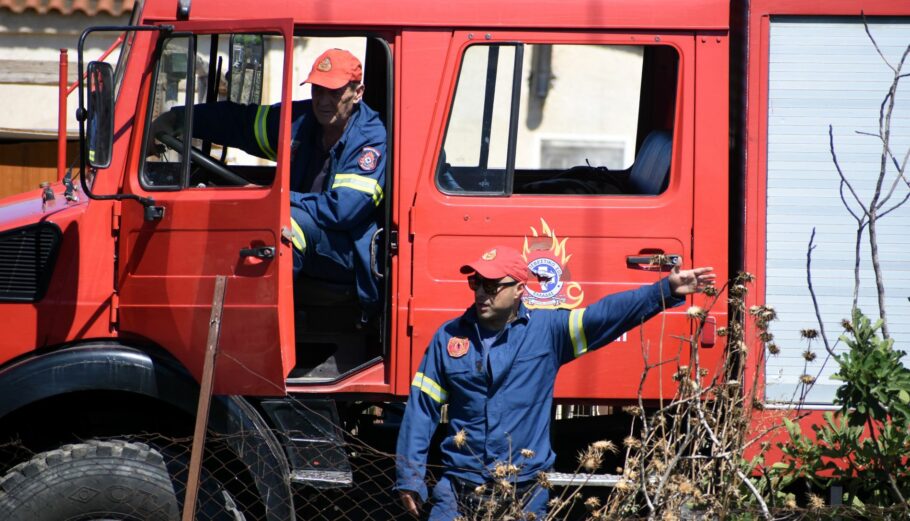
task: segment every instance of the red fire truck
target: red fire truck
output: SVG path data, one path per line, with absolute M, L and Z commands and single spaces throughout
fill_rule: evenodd
M 888 57 L 908 44 L 909 5 L 885 0 L 792 1 L 664 0 L 426 2 L 407 0 L 306 3 L 277 1 L 137 0 L 129 27 L 90 27 L 79 42 L 123 36 L 116 66 L 80 60 L 81 165 L 54 185 L 0 201 L 0 323 L 7 325 L 0 349 L 0 431 L 6 440 L 1 483 L 20 483 L 50 459 L 108 450 L 144 470 L 153 450 L 131 442 L 128 433 L 154 432 L 177 436 L 192 431 L 217 276 L 227 276 L 210 430 L 231 435 L 226 443 L 257 504 L 269 519 L 291 519 L 290 483 L 328 486 L 348 485 L 351 473 L 343 450 L 322 466 L 308 456 L 316 443 L 336 443 L 366 405 L 393 411 L 408 394 L 411 379 L 435 328 L 471 304 L 470 292 L 457 268 L 495 243 L 521 249 L 537 278 L 524 298 L 528 307 L 582 307 L 607 294 L 653 282 L 673 266 L 713 265 L 720 281 L 743 269 L 758 276 L 748 304 L 779 304 L 778 340 L 811 324 L 804 288 L 807 226 L 831 232 L 830 249 L 820 251 L 835 321 L 848 312 L 850 304 L 837 308 L 841 275 L 835 261 L 852 258 L 852 244 L 839 251 L 842 208 L 827 146 L 829 123 L 859 165 L 864 159 L 851 140 L 864 115 L 876 121 L 889 73 L 864 32 L 862 14 Z M 383 291 L 383 311 L 364 324 L 354 288 L 309 278 L 293 280 L 289 201 L 292 114 L 283 111 L 274 162 L 208 143 L 175 144 L 162 154 L 151 153 L 150 122 L 166 109 L 221 100 L 286 105 L 309 94 L 300 83 L 316 55 L 330 47 L 347 47 L 364 62 L 365 101 L 380 114 L 388 131 L 388 160 L 381 206 L 383 230 L 373 238 L 371 263 Z M 654 372 L 641 383 L 645 350 L 651 363 L 690 356 L 675 337 L 691 333 L 684 307 L 665 312 L 612 344 L 562 369 L 555 389 L 558 402 L 614 405 L 672 397 L 672 370 Z M 803 363 L 795 340 L 774 363 L 754 364 L 764 347 L 756 340 L 747 360 L 768 410 L 789 407 Z M 726 324 L 726 308 L 714 306 L 701 339 L 701 367 L 716 367 L 726 348 L 713 329 Z M 910 328 L 910 313 L 899 285 L 891 317 L 893 335 Z M 896 226 L 881 249 L 896 258 L 909 230 Z M 593 418 L 586 430 L 615 430 L 616 416 Z M 830 407 L 832 393 L 820 382 L 814 404 Z M 316 432 L 305 442 L 283 433 Z

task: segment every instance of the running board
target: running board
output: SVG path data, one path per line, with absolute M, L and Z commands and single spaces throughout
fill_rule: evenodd
M 290 481 L 293 483 L 311 486 L 318 488 L 329 488 L 348 487 L 353 485 L 353 480 L 352 471 L 306 470 L 295 470 L 290 473 Z
M 346 449 L 344 433 L 339 426 L 341 424 L 335 401 L 315 398 L 298 400 L 290 398 L 268 398 L 261 401 L 259 405 L 273 423 L 276 440 L 283 446 L 289 468 L 289 478 L 291 482 L 318 488 L 333 488 L 348 487 L 353 484 L 353 474 Z
M 602 474 L 566 473 L 551 472 L 546 474 L 548 481 L 555 486 L 567 486 L 604 487 L 613 487 L 622 479 L 621 475 Z

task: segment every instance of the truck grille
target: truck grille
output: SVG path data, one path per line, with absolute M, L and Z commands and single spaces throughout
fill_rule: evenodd
M 36 301 L 42 298 L 47 288 L 61 240 L 61 232 L 55 224 L 43 223 L 0 233 L 0 301 Z

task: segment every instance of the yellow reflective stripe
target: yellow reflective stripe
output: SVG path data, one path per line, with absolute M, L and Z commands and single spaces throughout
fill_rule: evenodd
M 442 389 L 442 387 L 431 379 L 425 376 L 423 373 L 417 372 L 412 382 L 412 386 L 417 388 L 426 394 L 435 401 L 439 403 L 444 403 L 447 399 L 447 392 Z
M 301 252 L 305 252 L 306 248 L 306 241 L 305 236 L 301 228 L 295 220 L 291 219 L 292 231 L 292 241 L 293 245 L 297 250 Z
M 257 111 L 254 122 L 254 132 L 255 138 L 260 149 L 265 154 L 267 158 L 274 161 L 276 157 L 275 153 L 269 145 L 266 127 L 267 118 L 270 108 L 268 105 L 260 105 Z
M 582 320 L 586 308 L 572 310 L 569 315 L 569 332 L 575 356 L 576 357 L 580 356 L 586 352 L 588 347 Z
M 375 205 L 378 206 L 383 198 L 383 191 L 376 180 L 371 178 L 356 174 L 336 174 L 332 189 L 341 188 L 350 188 L 367 194 L 371 196 Z

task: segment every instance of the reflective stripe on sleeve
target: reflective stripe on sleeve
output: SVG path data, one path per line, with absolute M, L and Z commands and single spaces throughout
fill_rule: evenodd
M 383 191 L 375 179 L 357 174 L 337 174 L 331 189 L 344 188 L 350 188 L 367 194 L 371 196 L 375 205 L 378 206 L 383 198 Z
M 412 382 L 412 386 L 417 388 L 426 394 L 435 401 L 439 403 L 445 403 L 447 399 L 447 392 L 442 389 L 442 387 L 431 379 L 427 377 L 421 372 L 416 373 Z
M 266 156 L 270 160 L 275 161 L 276 155 L 269 143 L 266 128 L 266 124 L 269 111 L 271 107 L 267 105 L 262 105 L 258 108 L 254 122 L 254 132 L 255 138 L 260 149 Z
M 586 352 L 588 348 L 587 342 L 583 326 L 583 316 L 586 308 L 572 310 L 569 315 L 569 331 L 570 337 L 573 347 L 575 357 L 580 356 Z
M 291 239 L 294 247 L 303 254 L 306 250 L 306 241 L 305 236 L 301 228 L 296 221 L 292 218 L 291 220 L 292 230 L 292 235 Z

